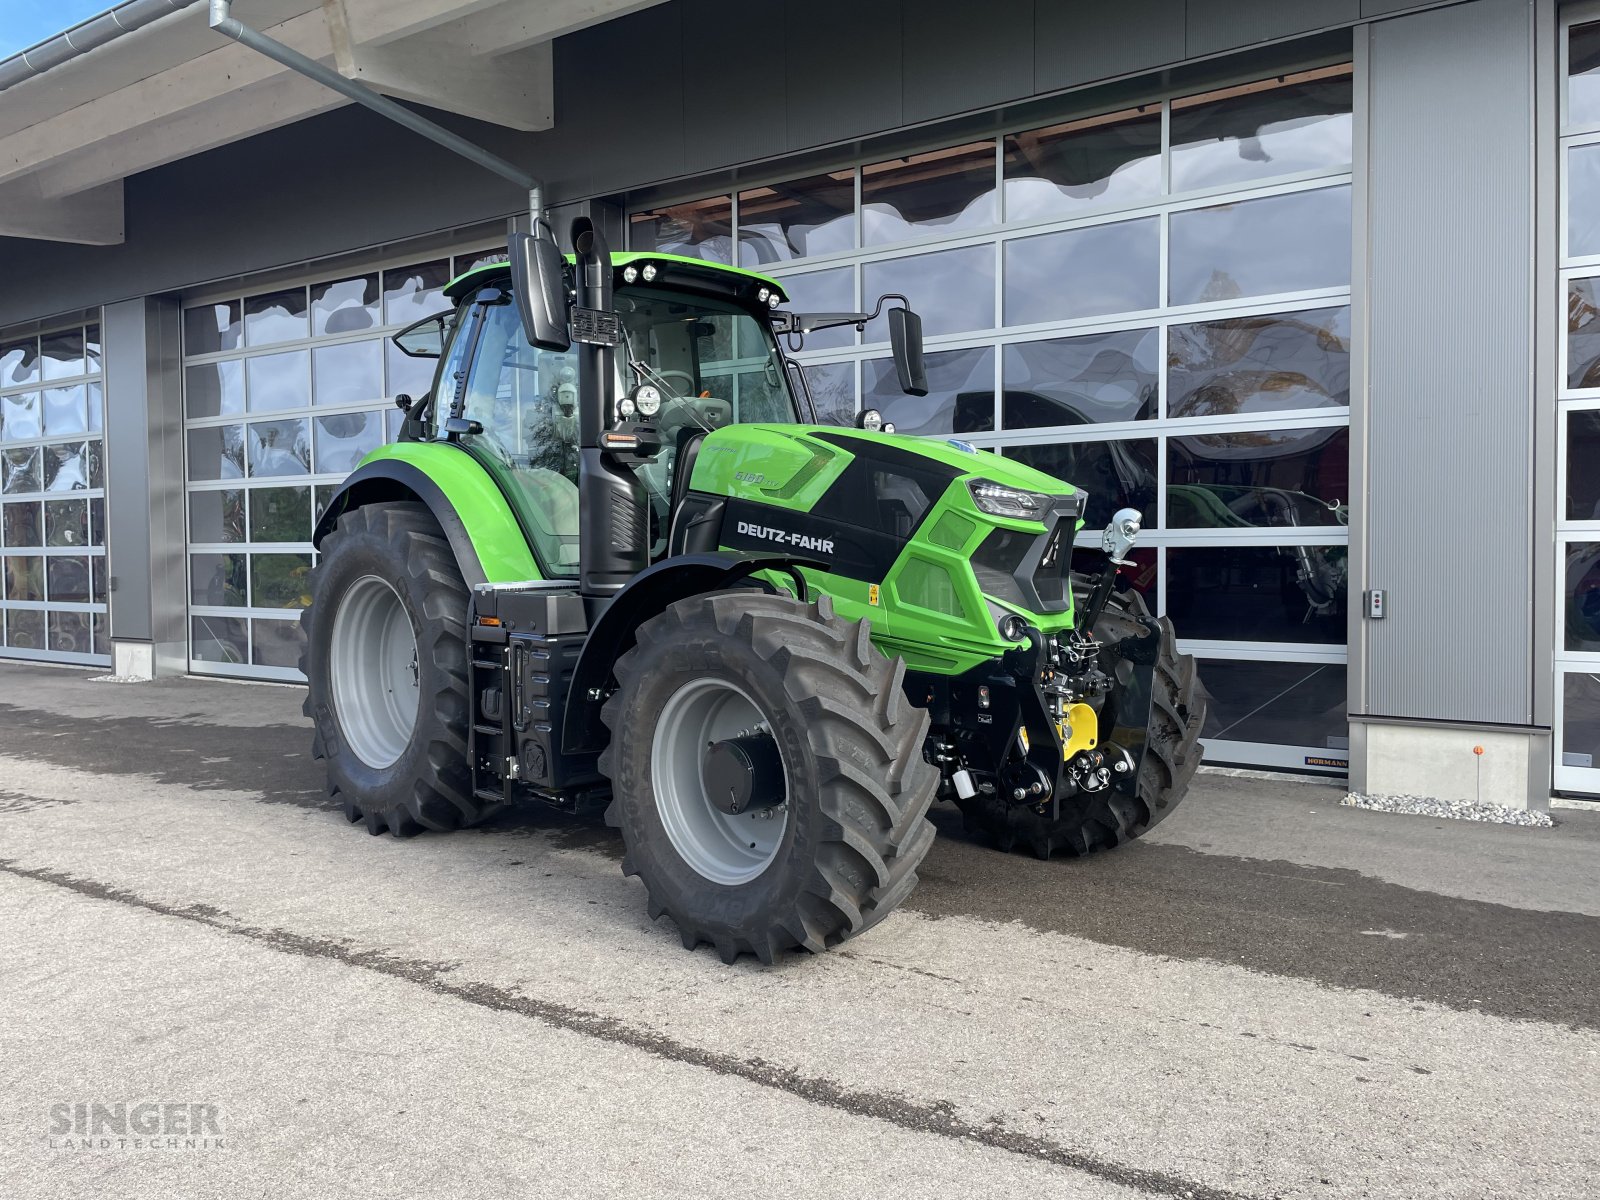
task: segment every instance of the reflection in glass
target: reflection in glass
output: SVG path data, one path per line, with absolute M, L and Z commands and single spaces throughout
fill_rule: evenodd
M 1573 26 L 1569 35 L 1569 43 L 1566 122 L 1572 126 L 1600 124 L 1600 22 Z
M 1174 528 L 1243 528 L 1330 527 L 1347 525 L 1347 503 L 1349 498 L 1348 429 L 1341 427 L 1214 433 L 1168 439 L 1167 525 Z
M 43 378 L 48 381 L 79 376 L 85 373 L 85 351 L 83 334 L 81 328 L 44 336 L 41 340 L 41 357 Z
M 349 404 L 372 401 L 384 397 L 383 387 L 381 342 L 375 340 L 316 347 L 313 353 L 314 391 L 315 403 L 321 405 Z
M 40 395 L 36 391 L 0 397 L 0 441 L 18 441 L 36 439 L 42 436 L 42 426 L 40 412 Z
M 1567 380 L 1569 388 L 1579 389 L 1600 387 L 1600 298 L 1597 294 L 1597 278 L 1570 280 L 1568 294 Z
M 1565 650 L 1600 654 L 1600 542 L 1575 542 L 1566 544 L 1565 633 Z
M 853 249 L 855 245 L 855 187 L 853 170 L 846 170 L 740 192 L 739 265 L 757 268 L 780 261 Z
M 231 618 L 212 616 L 195 616 L 191 622 L 191 657 L 197 661 L 233 664 L 241 664 L 247 661 L 246 644 L 246 621 L 242 618 Z
M 1004 145 L 1004 193 L 1006 221 L 1015 222 L 1072 215 L 1099 207 L 1125 206 L 1156 199 L 1161 193 L 1160 164 L 1161 119 L 1158 105 L 1149 113 L 1125 110 L 1007 136 Z
M 7 645 L 19 649 L 45 649 L 45 613 L 38 610 L 10 610 L 7 614 Z
M 981 245 L 863 264 L 863 294 L 866 309 L 872 309 L 878 296 L 889 292 L 904 295 L 921 317 L 925 336 L 991 328 L 994 322 L 994 248 Z M 887 317 L 881 316 L 868 324 L 862 340 L 869 342 L 888 341 Z
M 1171 185 L 1174 192 L 1235 184 L 1305 171 L 1347 168 L 1352 161 L 1352 83 L 1350 67 L 1342 65 L 1173 101 L 1171 121 Z
M 189 479 L 197 481 L 241 478 L 244 473 L 243 429 L 241 425 L 235 424 L 225 426 L 190 430 L 187 436 L 187 458 Z
M 856 312 L 854 268 L 849 266 L 784 277 L 781 282 L 790 298 L 785 308 L 795 312 Z M 827 349 L 855 344 L 855 332 L 852 325 L 805 334 L 803 348 L 807 350 Z
M 1096 442 L 1084 441 L 1006 447 L 1005 454 L 1088 493 L 1085 521 L 1088 528 L 1104 527 L 1118 508 L 1131 506 L 1142 511 L 1145 529 L 1157 525 L 1156 489 L 1157 443 L 1153 438 Z
M 91 433 L 101 433 L 103 429 L 103 414 L 104 410 L 103 395 L 103 383 L 96 381 L 91 381 L 85 385 L 87 397 L 88 428 Z
M 239 359 L 229 359 L 185 367 L 184 394 L 187 415 L 192 419 L 229 414 L 243 413 L 245 407 L 244 390 L 244 362 Z
M 74 653 L 85 654 L 91 652 L 92 642 L 91 614 L 86 612 L 50 612 L 48 616 L 48 649 L 58 653 Z
M 89 488 L 94 489 L 103 489 L 105 484 L 104 475 L 104 466 L 103 443 L 98 440 L 91 440 L 86 445 L 89 470 Z
M 289 608 L 304 608 L 310 605 L 310 578 L 313 558 L 308 554 L 252 554 L 250 560 L 252 606 L 258 607 Z
M 1570 767 L 1593 768 L 1600 765 L 1600 673 L 1588 671 L 1570 671 L 1563 676 L 1563 715 L 1561 765 Z
M 379 325 L 379 288 L 377 275 L 311 285 L 312 336 L 344 334 L 375 328 Z
M 306 350 L 297 350 L 281 353 L 255 356 L 245 360 L 248 385 L 248 406 L 251 412 L 275 411 L 306 406 L 309 393 L 308 368 L 309 358 Z
M 92 462 L 87 444 L 79 442 L 45 446 L 42 452 L 44 471 L 44 491 L 55 492 L 81 490 L 100 485 L 92 478 Z
M 629 246 L 636 252 L 656 251 L 723 263 L 732 263 L 734 259 L 731 195 L 724 194 L 635 214 L 630 217 Z
M 188 309 L 184 313 L 184 354 L 192 356 L 236 349 L 242 344 L 242 324 L 240 303 L 237 299 Z
M 1573 257 L 1600 254 L 1600 143 L 1570 147 L 1568 151 L 1568 254 Z
M 1567 413 L 1566 490 L 1566 519 L 1578 521 L 1600 520 L 1600 410 L 1572 410 Z
M 45 516 L 46 544 L 53 547 L 70 546 L 86 546 L 88 542 L 88 504 L 81 500 L 50 500 L 44 504 Z
M 189 494 L 190 541 L 198 543 L 222 543 L 241 542 L 245 540 L 245 503 L 243 490 L 236 488 L 217 490 L 193 490 Z
M 1152 328 L 1010 344 L 1003 349 L 1003 423 L 1005 428 L 1030 428 L 1154 418 L 1158 391 L 1158 332 Z
M 44 558 L 39 556 L 27 556 L 9 555 L 4 558 L 5 578 L 5 599 L 15 601 L 44 601 Z
M 89 430 L 89 417 L 85 384 L 79 384 L 73 386 L 47 389 L 42 393 L 44 436 L 64 436 L 74 434 L 86 434 Z
M 241 553 L 225 554 L 206 553 L 190 555 L 191 602 L 197 605 L 244 607 L 248 603 L 245 578 L 247 556 Z
M 1297 746 L 1340 752 L 1332 757 L 1344 758 L 1347 752 L 1349 729 L 1346 717 L 1347 669 L 1344 665 L 1203 659 L 1198 663 L 1199 684 L 1209 706 L 1201 737 L 1208 739 Z
M 105 500 L 101 497 L 90 498 L 89 504 L 90 516 L 90 544 L 97 547 L 104 547 L 106 543 L 106 531 Z
M 101 369 L 102 349 L 100 325 L 87 325 L 84 330 L 87 371 L 92 374 L 98 374 Z
M 297 669 L 304 646 L 304 633 L 298 620 L 275 620 L 256 618 L 251 621 L 252 659 L 254 665 Z
M 1269 413 L 1349 405 L 1350 340 L 1349 309 L 1340 307 L 1266 316 L 1241 317 L 1170 328 L 1168 344 L 1168 415 L 1174 417 L 1194 417 L 1246 413 Z
M 53 555 L 46 559 L 48 600 L 58 603 L 88 603 L 91 599 L 91 581 L 88 558 L 84 556 Z
M 807 365 L 803 368 L 805 383 L 816 410 L 816 421 L 821 424 L 847 425 L 852 423 L 856 412 L 855 369 L 853 362 Z
M 1159 306 L 1160 248 L 1159 219 L 1144 218 L 1006 241 L 1005 248 L 1004 320 L 1009 325 L 1076 319 L 1153 308 Z
M 255 542 L 306 542 L 311 539 L 312 529 L 310 487 L 273 487 L 252 489 L 250 495 L 250 541 Z
M 1187 639 L 1345 644 L 1348 583 L 1346 546 L 1228 546 L 1167 549 L 1167 611 Z
M 22 449 L 11 449 L 0 452 L 0 490 L 7 494 L 19 494 L 41 491 L 41 463 L 39 448 Z
M 891 358 L 867 360 L 862 365 L 862 408 L 875 408 L 903 434 L 943 434 L 987 431 L 994 428 L 994 347 L 977 347 L 968 349 L 927 353 L 925 360 L 929 392 L 925 397 L 910 396 L 901 391 Z
M 246 298 L 244 308 L 245 333 L 247 344 L 257 346 L 283 341 L 307 338 L 309 331 L 306 292 L 303 287 Z
M 308 422 L 304 418 L 250 423 L 248 427 L 249 457 L 249 473 L 252 478 L 309 473 L 310 462 Z
M 880 245 L 913 237 L 987 226 L 997 222 L 995 199 L 995 142 L 984 141 L 868 165 L 862 169 L 862 229 L 864 246 Z
M 355 468 L 366 454 L 383 443 L 382 413 L 369 411 L 316 418 L 316 441 L 315 472 L 346 474 Z
M 384 322 L 391 325 L 406 325 L 449 308 L 449 302 L 443 297 L 443 289 L 450 279 L 450 264 L 447 258 L 388 270 L 383 273 Z
M 1351 244 L 1350 187 L 1345 185 L 1175 212 L 1170 217 L 1169 299 L 1172 304 L 1219 302 L 1242 297 L 1349 285 Z
M 28 548 L 42 546 L 41 508 L 38 501 L 5 503 L 0 509 L 0 543 L 9 548 Z
M 107 602 L 106 571 L 106 557 L 102 555 L 94 555 L 90 560 L 93 589 L 93 600 L 98 603 L 103 603 Z
M 391 397 L 407 394 L 418 400 L 430 391 L 438 362 L 431 359 L 418 359 L 402 354 L 392 342 L 386 340 L 384 344 L 387 373 L 387 386 L 384 395 Z
M 0 345 L 0 388 L 16 386 L 37 382 L 40 377 L 38 346 L 35 339 L 22 342 Z

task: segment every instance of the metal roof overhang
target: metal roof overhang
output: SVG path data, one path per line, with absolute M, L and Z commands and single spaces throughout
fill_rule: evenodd
M 0 235 L 108 245 L 123 241 L 123 178 L 347 104 L 347 99 L 210 30 L 204 0 L 132 0 L 0 63 Z M 552 47 L 555 37 L 653 5 L 661 0 L 236 0 L 235 13 L 266 34 L 386 95 L 521 130 L 544 130 L 554 125 Z

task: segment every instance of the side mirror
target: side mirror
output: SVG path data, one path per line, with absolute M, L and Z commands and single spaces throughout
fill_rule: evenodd
M 511 234 L 508 247 L 513 280 L 513 289 L 527 340 L 536 348 L 557 353 L 567 351 L 571 344 L 567 315 L 565 264 L 559 248 L 552 238 L 521 232 Z
M 915 396 L 927 396 L 928 390 L 924 359 L 922 326 L 920 317 L 907 306 L 889 309 L 887 314 L 892 352 L 899 384 L 904 393 Z

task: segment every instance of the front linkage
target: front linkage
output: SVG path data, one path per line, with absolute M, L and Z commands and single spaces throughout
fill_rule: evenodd
M 1049 636 L 1028 625 L 1024 644 L 962 676 L 908 675 L 907 690 L 914 702 L 929 709 L 933 724 L 925 756 L 941 770 L 940 798 L 954 799 L 970 812 L 1005 807 L 1025 808 L 1052 825 L 1072 818 L 1063 805 L 1112 789 L 1137 800 L 1152 694 L 1151 677 L 1161 649 L 1161 628 L 1145 614 L 1134 616 L 1138 633 L 1101 637 L 1095 631 L 1114 592 L 1115 579 L 1140 529 L 1140 513 L 1128 508 L 1118 512 L 1102 537 L 1107 563 L 1098 577 L 1073 576 L 1073 590 L 1080 604 L 1074 628 Z

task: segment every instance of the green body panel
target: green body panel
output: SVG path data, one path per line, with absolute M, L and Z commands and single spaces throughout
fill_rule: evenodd
M 1044 534 L 1044 523 L 996 517 L 977 509 L 966 484 L 969 479 L 982 479 L 1050 495 L 1072 495 L 1076 489 L 1030 467 L 987 451 L 973 451 L 931 438 L 878 434 L 836 427 L 740 424 L 713 431 L 704 439 L 690 483 L 692 491 L 730 497 L 794 512 L 810 513 L 853 460 L 848 449 L 814 435 L 890 445 L 962 472 L 933 503 L 874 594 L 870 583 L 818 571 L 804 571 L 809 584 L 833 597 L 836 610 L 848 620 L 868 619 L 875 640 L 886 653 L 902 655 L 911 669 L 957 675 L 1012 648 L 996 631 L 996 611 L 1019 611 L 1046 634 L 1071 628 L 1074 613 L 1030 613 L 983 594 L 971 566 L 972 556 L 991 531 L 998 528 Z
M 543 579 L 526 537 L 504 495 L 483 466 L 462 448 L 447 442 L 403 442 L 377 447 L 362 460 L 361 466 L 384 461 L 403 461 L 424 472 L 441 490 L 461 520 L 476 551 L 487 582 L 511 582 Z

